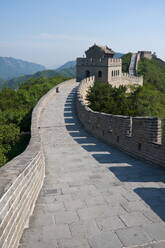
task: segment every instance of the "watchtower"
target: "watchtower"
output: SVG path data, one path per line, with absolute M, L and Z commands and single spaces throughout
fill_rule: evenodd
M 107 82 L 109 83 L 122 77 L 122 60 L 119 58 L 114 58 L 115 52 L 111 49 L 106 46 L 99 46 L 95 44 L 91 47 L 85 52 L 86 56 L 85 58 L 77 58 L 77 63 L 76 67 L 77 75 L 76 77 L 78 82 L 85 78 L 91 76 L 95 76 L 95 79 L 103 82 Z

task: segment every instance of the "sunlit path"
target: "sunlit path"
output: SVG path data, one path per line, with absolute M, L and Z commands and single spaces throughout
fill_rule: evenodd
M 77 119 L 75 112 L 75 99 L 77 83 L 73 80 L 68 82 L 60 88 L 60 93 L 50 100 L 45 110 L 44 110 L 40 124 L 41 135 L 46 159 L 46 173 L 45 182 L 36 205 L 35 210 L 30 222 L 29 229 L 26 230 L 21 241 L 20 248 L 117 248 L 126 247 L 165 248 L 165 230 L 165 210 L 165 169 L 150 165 L 132 158 L 122 152 L 113 148 L 90 136 L 83 128 Z

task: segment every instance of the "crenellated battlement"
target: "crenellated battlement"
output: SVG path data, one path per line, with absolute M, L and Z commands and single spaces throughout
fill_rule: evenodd
M 143 86 L 143 76 L 134 76 L 127 73 L 122 73 L 122 78 L 123 82 L 125 80 L 131 84 L 136 84 L 136 82 L 139 86 Z
M 119 58 L 111 58 L 106 57 L 102 58 L 77 58 L 77 66 L 121 66 L 122 64 L 122 60 Z
M 143 76 L 134 76 L 127 73 L 123 73 L 122 72 L 121 77 L 113 77 L 111 81 L 111 84 L 116 87 L 118 87 L 122 85 L 123 86 L 129 86 L 134 85 L 139 86 L 143 86 Z
M 163 121 L 156 117 L 135 117 L 115 115 L 108 114 L 96 112 L 91 110 L 87 105 L 86 97 L 88 90 L 94 84 L 95 78 L 91 77 L 86 79 L 82 80 L 79 87 L 77 99 L 77 112 L 80 120 L 87 130 L 97 137 L 112 145 L 114 145 L 123 150 L 129 153 L 134 156 L 151 161 L 160 165 L 165 166 L 165 126 Z

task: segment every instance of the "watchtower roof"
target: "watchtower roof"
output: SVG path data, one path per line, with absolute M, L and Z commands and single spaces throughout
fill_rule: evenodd
M 85 53 L 87 57 L 102 57 L 104 55 L 112 57 L 114 56 L 115 52 L 107 46 L 100 46 L 95 44 L 89 48 Z
M 115 54 L 115 53 L 112 49 L 107 46 L 97 46 L 106 54 Z

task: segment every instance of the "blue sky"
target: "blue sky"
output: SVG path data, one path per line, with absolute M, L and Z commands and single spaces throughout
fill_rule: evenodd
M 82 55 L 87 48 L 95 43 L 109 46 L 114 50 L 120 52 L 124 52 L 142 50 L 151 50 L 156 52 L 159 57 L 165 60 L 165 0 L 74 0 L 0 0 L 0 11 L 1 15 L 0 28 L 0 56 L 9 56 L 26 60 L 42 64 L 48 66 L 58 66 L 69 60 L 73 60 L 77 57 Z

